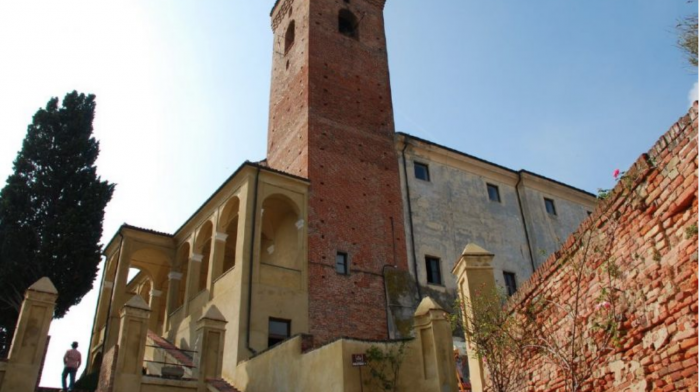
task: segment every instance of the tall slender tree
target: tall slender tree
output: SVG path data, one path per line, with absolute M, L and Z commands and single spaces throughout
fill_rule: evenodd
M 0 193 L 0 352 L 8 351 L 24 292 L 31 284 L 43 276 L 49 276 L 59 293 L 54 316 L 59 319 L 91 289 L 96 276 L 101 250 L 100 242 L 105 207 L 112 197 L 115 185 L 103 180 L 96 174 L 95 162 L 99 153 L 99 143 L 92 135 L 95 110 L 95 96 L 82 94 L 73 91 L 65 96 L 59 108 L 59 98 L 53 98 L 34 115 L 21 149 L 14 162 L 14 171 Z

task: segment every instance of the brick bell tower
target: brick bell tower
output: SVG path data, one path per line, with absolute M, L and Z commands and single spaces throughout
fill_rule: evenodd
M 394 124 L 383 15 L 385 0 L 278 0 L 271 13 L 274 44 L 267 159 L 271 168 L 308 178 L 311 182 L 309 200 L 309 313 L 310 331 L 319 343 L 341 336 L 374 339 L 387 339 L 387 306 L 383 275 L 386 265 L 396 266 L 399 270 L 408 271 L 397 151 L 394 146 Z

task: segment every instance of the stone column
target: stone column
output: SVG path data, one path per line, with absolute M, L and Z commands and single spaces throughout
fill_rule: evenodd
M 228 235 L 224 233 L 214 232 L 212 239 L 212 246 L 210 254 L 210 266 L 207 281 L 207 286 L 211 300 L 213 297 L 213 281 L 221 275 L 223 271 L 223 261 L 225 250 L 226 240 Z
M 169 281 L 166 302 L 166 308 L 164 320 L 164 330 L 169 330 L 169 324 L 170 314 L 177 308 L 178 304 L 179 293 L 182 276 L 182 273 L 173 271 L 168 274 Z
M 115 369 L 115 380 L 114 391 L 139 391 L 141 387 L 142 372 L 148 326 L 150 315 L 150 309 L 141 296 L 135 295 L 121 308 L 118 338 L 119 347 Z
M 150 306 L 152 313 L 149 322 L 148 328 L 152 331 L 158 334 L 161 332 L 158 329 L 159 313 L 161 306 L 161 301 L 162 291 L 152 288 L 150 292 Z
M 36 386 L 45 352 L 48 333 L 52 319 L 58 292 L 48 277 L 44 277 L 35 283 L 26 291 L 20 312 L 9 354 L 6 371 L 0 392 L 33 392 Z
M 474 244 L 468 244 L 465 248 L 459 260 L 455 266 L 452 272 L 456 277 L 458 288 L 458 294 L 462 304 L 471 303 L 471 299 L 476 297 L 478 291 L 487 292 L 494 292 L 496 288 L 492 265 L 491 265 L 494 255 L 482 248 Z M 485 373 L 481 359 L 473 355 L 474 351 L 471 345 L 469 337 L 465 335 L 468 349 L 468 361 L 471 385 L 473 392 L 480 392 L 484 391 L 485 383 Z M 462 311 L 470 312 L 470 306 L 465 306 Z M 466 314 L 463 322 L 466 323 Z
M 431 386 L 432 390 L 439 391 L 457 391 L 457 383 L 453 353 L 451 326 L 445 311 L 431 297 L 426 297 L 420 303 L 414 315 L 414 326 L 422 356 L 423 368 L 423 379 L 428 382 L 434 380 L 435 384 Z
M 227 322 L 224 317 L 215 305 L 211 305 L 197 323 L 197 341 L 200 341 L 201 347 L 197 369 L 198 379 L 203 382 L 208 379 L 221 378 L 224 348 L 225 326 Z
M 201 263 L 203 258 L 203 254 L 192 253 L 190 256 L 189 261 L 187 281 L 185 282 L 186 286 L 186 290 L 183 308 L 186 314 L 188 313 L 189 301 L 197 295 L 198 291 L 198 287 L 199 277 L 201 270 Z

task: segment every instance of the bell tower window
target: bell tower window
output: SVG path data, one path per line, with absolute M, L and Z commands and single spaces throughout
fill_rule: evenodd
M 359 39 L 358 28 L 358 21 L 356 16 L 350 11 L 346 9 L 342 9 L 339 13 L 338 20 L 339 32 L 342 34 L 355 39 Z
M 295 21 L 293 20 L 289 23 L 285 36 L 285 51 L 284 49 L 285 54 L 290 50 L 294 43 L 295 37 Z

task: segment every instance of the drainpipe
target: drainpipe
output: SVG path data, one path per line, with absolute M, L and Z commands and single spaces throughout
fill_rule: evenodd
M 518 181 L 516 184 L 515 189 L 518 201 L 519 208 L 523 225 L 525 235 L 533 273 L 533 275 L 536 269 L 531 245 L 528 230 L 522 205 L 521 196 L 518 188 L 522 181 L 522 172 L 518 172 Z
M 391 318 L 389 298 L 388 297 L 388 291 L 386 283 L 386 277 L 385 273 L 387 267 L 392 267 L 390 268 L 398 269 L 396 265 L 385 264 L 382 269 L 382 275 L 384 288 L 385 304 L 386 308 L 387 326 L 387 336 L 390 340 L 391 336 L 390 327 L 389 322 Z
M 409 228 L 411 245 L 411 249 L 413 260 L 413 264 L 415 279 L 415 281 L 419 296 L 419 300 L 422 299 L 422 292 L 418 277 L 417 262 L 414 237 L 414 231 L 412 215 L 412 210 L 409 183 L 407 172 L 407 167 L 405 153 L 408 146 L 404 135 L 404 146 L 402 150 L 402 156 L 404 176 L 409 222 Z
M 255 355 L 257 351 L 251 347 L 250 341 L 251 331 L 252 296 L 252 284 L 255 242 L 256 219 L 257 217 L 257 202 L 259 182 L 260 167 L 258 165 L 257 169 L 255 181 L 253 205 L 253 211 L 251 235 L 251 242 L 249 262 L 249 271 L 247 311 L 247 325 L 246 348 Z

